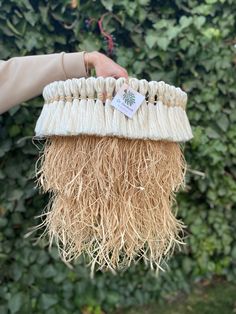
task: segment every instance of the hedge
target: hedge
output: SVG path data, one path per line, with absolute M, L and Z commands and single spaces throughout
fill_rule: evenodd
M 98 272 L 92 281 L 89 276 L 89 270 L 81 260 L 70 269 L 58 259 L 56 248 L 49 251 L 43 240 L 34 246 L 33 238 L 23 238 L 29 227 L 39 222 L 33 218 L 41 212 L 47 201 L 47 196 L 39 194 L 35 187 L 34 176 L 34 164 L 37 158 L 38 151 L 33 142 L 34 126 L 42 105 L 42 97 L 21 104 L 0 117 L 0 245 L 0 313 L 61 313 L 94 313 L 111 312 L 116 308 L 148 303 L 173 297 L 179 290 L 190 291 L 193 282 L 219 275 L 225 276 L 227 280 L 236 281 L 236 186 L 235 182 L 236 174 L 236 96 L 235 55 L 236 4 L 235 0 L 178 0 L 158 1 L 143 0 L 61 1 L 0 0 L 0 59 L 7 59 L 14 56 L 50 53 L 65 51 L 98 50 L 107 54 L 128 70 L 130 76 L 152 80 L 161 80 L 181 87 L 189 94 L 188 114 L 194 133 L 194 139 L 185 145 L 185 155 L 189 167 L 186 179 L 187 188 L 178 195 L 178 216 L 186 223 L 187 245 L 171 259 L 168 270 L 157 277 L 142 264 L 132 267 L 128 271 L 114 275 Z

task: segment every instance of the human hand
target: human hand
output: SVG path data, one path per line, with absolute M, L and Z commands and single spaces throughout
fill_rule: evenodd
M 96 73 L 96 76 L 108 77 L 112 77 L 116 78 L 123 77 L 128 78 L 128 74 L 126 70 L 118 64 L 116 63 L 111 59 L 105 55 L 97 51 L 92 51 L 94 52 L 85 52 L 84 55 L 84 59 L 85 63 L 88 67 L 88 69 L 90 69 L 94 68 Z

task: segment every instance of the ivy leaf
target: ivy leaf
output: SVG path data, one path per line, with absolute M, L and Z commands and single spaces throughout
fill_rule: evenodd
M 21 307 L 22 303 L 23 297 L 22 293 L 17 293 L 11 298 L 10 299 L 8 303 L 9 308 L 11 313 L 13 314 L 19 311 Z
M 10 137 L 14 137 L 19 134 L 21 130 L 19 126 L 17 125 L 12 125 L 9 130 L 9 133 Z
M 157 41 L 158 46 L 165 51 L 165 49 L 166 51 L 169 44 L 170 40 L 165 37 L 159 37 Z
M 216 120 L 217 125 L 219 126 L 222 131 L 226 132 L 228 128 L 229 124 L 229 121 L 226 115 L 224 114 L 222 114 L 220 118 Z
M 193 18 L 191 17 L 182 16 L 180 19 L 180 24 L 182 28 L 187 28 L 192 22 Z
M 85 38 L 82 43 L 79 44 L 79 48 L 82 52 L 83 50 L 87 51 L 100 50 L 101 48 L 101 43 L 95 36 L 92 36 Z
M 42 294 L 40 302 L 41 302 L 42 306 L 42 308 L 46 310 L 52 306 L 58 303 L 58 301 L 55 296 L 54 296 L 50 294 Z
M 206 133 L 209 138 L 211 138 L 216 139 L 220 137 L 219 133 L 218 133 L 213 129 L 209 127 L 206 128 Z
M 102 0 L 101 2 L 105 8 L 109 11 L 113 11 L 112 10 L 114 4 L 112 0 Z
M 158 37 L 156 32 L 153 31 L 151 32 L 146 36 L 145 41 L 147 45 L 150 49 L 154 47 L 154 46 L 157 42 Z
M 171 27 L 167 30 L 166 35 L 167 33 L 168 38 L 170 41 L 176 37 L 177 37 L 177 36 L 179 33 L 181 29 L 180 27 L 174 26 L 172 27 Z
M 162 19 L 160 20 L 153 25 L 154 28 L 158 30 L 160 29 L 167 28 L 169 24 L 168 22 L 169 22 L 168 20 Z
M 199 16 L 195 17 L 194 21 L 194 25 L 199 29 L 201 28 L 204 23 L 205 23 L 206 19 L 204 16 Z

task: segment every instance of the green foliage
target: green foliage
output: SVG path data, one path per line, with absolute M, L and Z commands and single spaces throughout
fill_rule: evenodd
M 235 313 L 235 284 L 230 283 L 222 281 L 218 282 L 214 279 L 211 285 L 204 281 L 204 285 L 200 284 L 194 285 L 190 295 L 179 294 L 177 298 L 168 302 L 150 304 L 150 305 L 142 307 L 138 306 L 131 309 L 123 310 L 117 314 L 181 314 L 200 314 L 198 313 L 206 314 L 210 314 Z
M 96 22 L 105 12 L 113 12 L 104 18 L 103 28 L 116 36 L 117 45 L 113 58 L 120 64 L 128 69 L 129 75 L 150 80 L 163 80 L 184 89 L 189 94 L 188 113 L 194 134 L 194 139 L 185 145 L 185 154 L 189 167 L 186 180 L 188 189 L 178 196 L 178 215 L 186 223 L 187 245 L 182 253 L 176 253 L 169 263 L 170 269 L 156 278 L 144 265 L 133 267 L 126 272 L 114 276 L 108 273 L 97 273 L 94 280 L 89 279 L 89 271 L 82 260 L 71 269 L 59 261 L 54 248 L 49 252 L 42 241 L 33 246 L 32 238 L 23 238 L 29 227 L 38 223 L 33 217 L 41 213 L 48 198 L 39 194 L 34 184 L 34 165 L 39 151 L 33 144 L 31 138 L 34 133 L 34 125 L 41 109 L 42 99 L 37 98 L 12 109 L 0 117 L 0 253 L 0 313 L 66 313 L 101 313 L 119 306 L 128 306 L 147 303 L 175 294 L 180 288 L 188 292 L 190 283 L 201 278 L 210 278 L 214 275 L 225 275 L 228 280 L 236 280 L 236 207 L 236 131 L 235 127 L 236 117 L 235 95 L 236 91 L 235 66 L 235 18 L 236 4 L 234 0 L 180 0 L 158 1 L 143 0 L 131 1 L 123 0 L 81 1 L 76 8 L 72 8 L 69 1 L 0 0 L 0 59 L 6 59 L 14 56 L 60 52 L 72 52 L 83 49 L 107 51 Z M 85 19 L 94 18 L 89 28 L 85 24 Z

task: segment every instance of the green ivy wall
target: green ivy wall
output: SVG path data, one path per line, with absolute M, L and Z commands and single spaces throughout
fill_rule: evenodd
M 72 270 L 58 260 L 56 249 L 49 252 L 43 241 L 34 246 L 32 237 L 25 240 L 24 236 L 29 227 L 39 223 L 33 217 L 40 214 L 48 198 L 39 194 L 34 184 L 34 164 L 37 158 L 38 150 L 32 142 L 34 126 L 42 105 L 42 98 L 37 98 L 12 109 L 0 117 L 0 313 L 32 313 L 63 314 L 112 312 L 115 308 L 147 303 L 175 295 L 178 290 L 190 291 L 192 282 L 222 274 L 229 280 L 236 280 L 236 126 L 236 76 L 235 72 L 236 16 L 236 2 L 232 0 L 183 0 L 155 1 L 145 0 L 59 1 L 0 0 L 0 59 L 7 59 L 14 56 L 50 53 L 65 51 L 98 50 L 108 54 L 129 71 L 129 75 L 150 80 L 162 80 L 183 88 L 189 95 L 188 114 L 194 133 L 194 139 L 185 145 L 185 154 L 189 167 L 186 180 L 187 188 L 178 197 L 178 215 L 187 225 L 186 236 L 187 246 L 173 257 L 169 263 L 170 269 L 157 278 L 143 265 L 138 265 L 121 274 L 116 275 L 97 273 L 94 280 L 89 279 L 89 271 L 81 260 Z M 99 19 L 105 32 L 113 35 L 116 47 L 113 51 L 107 46 L 98 24 Z

